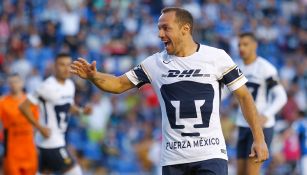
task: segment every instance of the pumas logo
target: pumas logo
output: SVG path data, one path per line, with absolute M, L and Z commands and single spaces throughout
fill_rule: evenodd
M 176 70 L 170 70 L 169 69 L 168 74 L 162 74 L 162 77 L 210 77 L 210 74 L 201 74 L 201 69 L 192 69 L 190 70 L 182 70 L 184 71 Z

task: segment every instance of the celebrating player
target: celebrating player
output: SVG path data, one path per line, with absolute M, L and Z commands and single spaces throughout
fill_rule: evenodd
M 164 175 L 203 174 L 217 174 L 222 175 L 227 174 L 227 155 L 225 143 L 220 123 L 219 109 L 220 101 L 220 87 L 223 82 L 235 95 L 238 99 L 245 117 L 251 128 L 254 138 L 254 142 L 251 148 L 257 163 L 268 159 L 268 150 L 264 140 L 263 132 L 260 124 L 257 118 L 258 114 L 252 99 L 252 97 L 245 85 L 247 80 L 229 56 L 223 50 L 196 43 L 192 38 L 193 22 L 192 15 L 186 10 L 179 8 L 164 8 L 158 22 L 159 36 L 165 47 L 165 50 L 148 57 L 139 65 L 125 74 L 117 77 L 109 74 L 97 72 L 95 61 L 90 64 L 84 59 L 80 58 L 71 65 L 71 72 L 79 76 L 92 82 L 103 91 L 115 93 L 121 93 L 126 91 L 135 87 L 140 87 L 147 83 L 151 83 L 159 99 L 161 105 L 162 117 L 162 129 L 163 134 L 161 163 L 163 167 L 162 170 Z

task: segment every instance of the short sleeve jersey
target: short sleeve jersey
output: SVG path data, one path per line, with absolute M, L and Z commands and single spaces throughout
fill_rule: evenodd
M 275 86 L 278 85 L 278 76 L 276 68 L 270 63 L 268 61 L 261 57 L 257 57 L 257 58 L 253 63 L 246 65 L 245 66 L 243 62 L 239 62 L 238 65 L 241 69 L 245 76 L 247 77 L 248 81 L 246 85 L 248 88 L 254 99 L 257 109 L 261 115 L 270 105 L 269 90 Z M 245 127 L 249 127 L 248 124 L 244 118 L 242 113 L 240 109 L 239 110 L 237 120 L 236 122 L 238 126 Z M 274 117 L 270 116 L 268 116 L 269 118 L 264 127 L 272 127 L 275 123 Z
M 247 80 L 229 56 L 223 50 L 203 45 L 199 45 L 196 53 L 186 57 L 178 57 L 169 55 L 165 52 L 157 53 L 149 57 L 133 69 L 126 73 L 126 75 L 132 83 L 139 87 L 147 83 L 151 83 L 158 97 L 161 106 L 162 116 L 162 134 L 163 132 L 161 162 L 162 166 L 176 164 L 186 163 L 216 158 L 227 159 L 226 147 L 220 123 L 219 111 L 220 101 L 220 88 L 223 83 L 232 91 L 244 85 Z
M 56 148 L 60 147 L 65 146 L 65 133 L 67 129 L 68 119 L 68 113 L 70 108 L 74 101 L 75 87 L 71 79 L 66 79 L 64 85 L 58 82 L 55 77 L 51 76 L 44 81 L 34 92 L 33 94 L 28 94 L 28 98 L 31 102 L 35 104 L 39 104 L 40 110 L 40 116 L 39 120 L 40 124 L 51 129 L 51 135 L 47 140 L 38 132 L 36 136 L 36 142 L 39 147 L 44 148 Z

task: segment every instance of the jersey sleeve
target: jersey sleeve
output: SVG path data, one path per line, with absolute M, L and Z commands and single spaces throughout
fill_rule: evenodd
M 217 67 L 218 75 L 219 82 L 220 81 L 227 86 L 230 91 L 234 91 L 245 84 L 247 81 L 246 77 L 243 74 L 239 68 L 233 61 L 230 57 L 226 52 L 222 50 L 219 56 Z
M 60 94 L 55 91 L 54 88 L 51 88 L 52 85 L 46 82 L 44 82 L 32 93 L 27 95 L 27 98 L 34 104 L 39 104 L 37 103 L 41 100 L 45 101 L 49 101 L 53 102 L 57 99 L 58 99 Z
M 286 103 L 287 101 L 287 95 L 285 90 L 283 86 L 279 83 L 277 71 L 273 65 L 269 64 L 267 64 L 265 75 L 266 86 L 266 90 L 268 93 L 268 102 L 269 102 L 267 106 L 263 111 L 262 114 L 268 117 L 275 117 L 275 116 L 282 108 Z
M 271 89 L 279 84 L 279 80 L 278 75 L 276 68 L 272 65 L 268 64 L 266 69 L 263 70 L 266 70 L 266 84 L 268 92 L 270 89 L 271 91 Z
M 148 57 L 147 59 L 143 61 L 143 62 L 132 69 L 125 74 L 131 82 L 139 88 L 148 83 L 151 83 L 151 80 L 149 75 L 147 71 L 146 70 L 145 65 L 148 64 Z

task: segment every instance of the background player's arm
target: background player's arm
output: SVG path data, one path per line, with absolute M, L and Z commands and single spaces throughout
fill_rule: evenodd
M 71 73 L 75 74 L 84 79 L 88 79 L 89 80 L 93 83 L 99 88 L 104 91 L 114 93 L 121 93 L 126 91 L 135 87 L 135 85 L 128 79 L 126 75 L 116 76 L 104 73 L 98 72 L 96 68 L 96 63 L 95 61 L 90 64 L 84 59 L 82 58 L 77 59 L 79 60 L 74 61 L 72 65 L 71 66 Z
M 20 104 L 19 108 L 22 113 L 26 118 L 35 128 L 39 130 L 39 131 L 44 137 L 48 138 L 50 135 L 50 131 L 49 129 L 44 127 L 39 124 L 39 123 L 35 118 L 32 112 L 31 108 L 32 102 L 30 100 L 26 99 L 23 103 Z
M 264 136 L 260 122 L 258 119 L 258 113 L 252 97 L 247 88 L 245 85 L 244 85 L 239 88 L 233 92 L 235 96 L 238 100 L 241 107 L 242 112 L 251 129 L 253 135 L 254 141 L 250 156 L 251 157 L 257 157 L 256 162 L 260 162 L 264 160 L 268 159 L 268 149 L 264 140 Z
M 92 111 L 92 107 L 89 105 L 87 105 L 83 108 L 78 106 L 74 104 L 74 105 L 71 106 L 69 110 L 69 112 L 75 115 L 79 115 L 78 116 L 85 114 L 83 115 L 89 115 Z
M 269 92 L 269 96 L 273 99 L 271 99 L 269 104 L 266 108 L 261 114 L 264 118 L 275 117 L 275 116 L 282 108 L 286 103 L 287 101 L 287 95 L 285 90 L 282 85 L 277 82 L 276 81 L 276 85 L 273 86 L 275 87 L 270 88 Z

